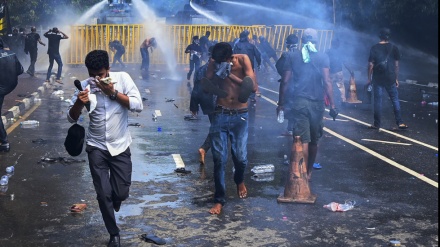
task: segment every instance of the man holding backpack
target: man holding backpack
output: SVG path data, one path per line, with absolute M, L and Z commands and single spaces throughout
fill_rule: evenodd
M 37 60 L 38 52 L 38 43 L 39 43 L 44 46 L 46 45 L 41 41 L 40 35 L 36 32 L 36 27 L 34 26 L 32 27 L 31 28 L 31 33 L 30 33 L 26 35 L 25 46 L 25 53 L 30 55 L 30 64 L 27 71 L 26 71 L 30 76 L 34 76 L 35 72 L 35 64 Z
M 397 89 L 399 85 L 398 79 L 400 54 L 399 49 L 393 44 L 389 43 L 390 35 L 390 30 L 387 28 L 382 28 L 379 34 L 380 42 L 372 46 L 370 50 L 368 70 L 367 87 L 371 84 L 373 85 L 374 102 L 374 123 L 370 128 L 375 129 L 379 129 L 381 126 L 382 99 L 383 91 L 386 91 L 390 98 L 393 105 L 394 114 L 396 123 L 399 129 L 405 129 L 409 127 L 403 123 Z

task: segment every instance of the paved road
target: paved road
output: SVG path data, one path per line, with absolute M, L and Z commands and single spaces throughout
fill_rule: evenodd
M 132 136 L 133 182 L 129 198 L 117 214 L 124 246 L 153 246 L 138 239 L 138 235 L 151 232 L 166 239 L 169 246 L 385 246 L 394 237 L 405 246 L 438 246 L 438 108 L 420 106 L 420 89 L 429 87 L 403 82 L 400 89 L 404 119 L 411 128 L 404 131 L 395 130 L 389 101 L 385 101 L 385 122 L 383 131 L 371 130 L 366 127 L 372 120 L 371 105 L 342 106 L 338 121 L 327 120 L 317 160 L 324 168 L 314 171 L 310 186 L 317 199 L 315 204 L 278 204 L 276 198 L 283 192 L 288 167 L 283 164 L 283 155 L 289 155 L 292 138 L 279 135 L 285 130 L 286 124 L 277 124 L 274 103 L 277 99 L 277 78 L 274 74 L 260 79 L 262 97 L 250 106 L 248 154 L 249 166 L 246 172 L 246 183 L 249 191 L 247 200 L 238 199 L 232 177 L 232 164 L 229 160 L 226 177 L 228 198 L 222 215 L 215 216 L 208 214 L 213 193 L 212 156 L 208 152 L 206 168 L 198 164 L 197 148 L 205 138 L 209 125 L 207 117 L 203 116 L 197 121 L 185 121 L 183 116 L 189 113 L 189 94 L 192 87 L 184 80 L 171 80 L 168 73 L 155 66 L 149 78 L 142 79 L 136 70 L 129 70 L 145 99 L 143 112 L 130 115 L 129 123 L 141 125 L 130 127 Z M 105 246 L 108 239 L 100 214 L 84 153 L 77 157 L 69 157 L 63 147 L 64 137 L 70 125 L 65 118 L 68 98 L 74 89 L 69 83 L 75 78 L 86 78 L 85 68 L 68 68 L 63 86 L 64 98 L 50 95 L 54 89 L 47 90 L 39 106 L 29 109 L 27 118 L 41 121 L 38 128 L 25 129 L 9 126 L 12 152 L 0 154 L 0 170 L 15 164 L 15 172 L 6 191 L 0 195 L 0 246 Z M 356 200 L 355 209 L 342 213 L 330 212 L 322 206 L 333 201 L 340 202 Z M 272 176 L 254 177 L 250 169 L 259 164 L 275 164 L 275 171 Z M 82 214 L 69 213 L 70 204 L 85 202 L 89 206 Z M 173 170 L 182 163 L 193 173 L 186 175 L 177 174 Z M 154 122 L 151 116 L 158 110 L 162 114 Z M 185 72 L 181 69 L 178 74 L 184 76 Z

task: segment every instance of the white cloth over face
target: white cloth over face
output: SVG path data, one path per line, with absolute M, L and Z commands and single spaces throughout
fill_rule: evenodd
M 309 41 L 309 42 L 303 45 L 303 47 L 301 51 L 302 52 L 302 56 L 304 63 L 309 63 L 311 61 L 310 56 L 310 52 L 311 52 L 315 53 L 319 51 L 316 49 L 314 44 Z
M 103 150 L 108 150 L 113 157 L 125 151 L 132 142 L 131 136 L 128 127 L 128 110 L 139 112 L 143 110 L 143 105 L 140 93 L 134 82 L 128 73 L 124 72 L 110 72 L 110 76 L 115 83 L 114 88 L 120 93 L 129 97 L 129 110 L 124 106 L 115 100 L 112 100 L 100 90 L 90 94 L 89 98 L 91 102 L 91 109 L 89 115 L 90 121 L 86 136 L 87 140 L 87 144 Z M 76 101 L 79 90 L 76 90 L 71 100 L 71 104 L 68 111 L 67 116 L 70 123 L 77 122 L 69 116 L 69 111 Z M 92 87 L 87 79 L 80 82 L 83 88 L 88 87 L 92 91 Z M 96 103 L 92 111 L 93 98 L 96 98 Z

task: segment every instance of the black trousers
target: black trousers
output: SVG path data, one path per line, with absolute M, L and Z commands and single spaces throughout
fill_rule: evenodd
M 3 122 L 1 118 L 0 119 L 0 144 L 7 143 L 8 141 L 7 137 L 7 133 L 3 124 Z M 0 114 L 1 112 L 3 103 L 5 95 L 0 94 Z M 1 113 L 0 115 L 1 117 Z
M 129 148 L 122 153 L 116 156 L 111 156 L 108 151 L 99 149 L 95 147 L 87 145 L 86 152 L 88 153 L 89 165 L 101 213 L 106 227 L 109 234 L 114 235 L 119 233 L 119 229 L 117 226 L 114 212 L 113 203 L 123 201 L 129 197 L 129 188 L 131 184 L 131 176 L 132 170 L 131 153 Z
M 35 72 L 35 64 L 37 60 L 38 53 L 37 49 L 32 49 L 34 50 L 29 50 L 30 58 L 30 63 L 29 67 L 27 71 L 31 73 L 33 75 Z

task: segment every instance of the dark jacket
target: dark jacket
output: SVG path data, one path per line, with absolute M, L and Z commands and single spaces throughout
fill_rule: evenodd
M 18 83 L 18 76 L 23 73 L 23 68 L 21 64 L 17 58 L 15 53 L 1 49 L 0 50 L 0 95 L 6 95 L 14 90 Z
M 205 75 L 208 67 L 208 63 L 206 63 L 206 64 L 200 67 L 196 72 L 194 78 L 194 87 L 191 93 L 190 106 L 190 111 L 193 112 L 198 112 L 199 110 L 199 104 L 201 108 L 203 113 L 203 114 L 207 115 L 208 114 L 212 114 L 214 111 L 215 104 L 215 100 L 213 94 L 205 93 L 202 88 L 201 84 L 201 80 Z
M 261 64 L 261 54 L 260 52 L 255 45 L 251 44 L 247 39 L 244 40 L 240 39 L 233 47 L 233 53 L 236 54 L 246 54 L 249 58 L 251 62 L 252 66 L 252 68 L 255 68 L 254 62 L 255 60 L 257 61 L 257 65 L 260 66 Z

